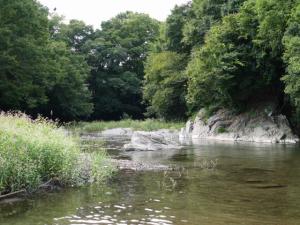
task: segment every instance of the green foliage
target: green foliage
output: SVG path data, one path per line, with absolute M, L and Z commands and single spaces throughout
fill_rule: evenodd
M 34 0 L 16 0 L 8 1 L 0 0 L 0 110 L 21 110 L 34 116 L 41 115 L 65 120 L 92 119 L 102 119 L 143 118 L 146 107 L 148 116 L 154 116 L 170 120 L 182 119 L 203 107 L 207 109 L 226 107 L 241 111 L 259 101 L 270 101 L 295 106 L 292 110 L 287 106 L 288 114 L 298 115 L 300 110 L 299 55 L 299 2 L 294 0 L 195 0 L 180 6 L 175 6 L 165 22 L 161 23 L 144 14 L 125 12 L 103 23 L 98 31 L 81 21 L 72 20 L 67 24 L 63 23 L 63 17 L 56 15 L 50 15 L 46 9 Z M 284 101 L 286 93 L 291 101 Z
M 300 53 L 299 49 L 300 43 L 300 28 L 299 24 L 300 18 L 300 5 L 297 5 L 294 10 L 292 16 L 289 22 L 289 25 L 284 37 L 283 41 L 285 46 L 285 50 L 284 59 L 288 66 L 287 69 L 287 74 L 283 77 L 283 81 L 284 81 L 286 85 L 286 90 L 285 88 L 286 93 L 290 95 L 293 100 L 295 105 L 298 107 L 300 100 L 299 92 L 300 88 L 300 78 L 299 80 L 300 70 L 299 64 L 300 57 Z
M 168 48 L 168 46 L 166 34 L 166 23 L 164 22 L 165 23 L 160 23 L 159 27 L 159 31 L 158 35 L 154 41 L 150 43 L 150 47 L 149 49 L 150 53 L 158 53 L 164 51 L 166 51 Z
M 226 133 L 227 132 L 226 128 L 222 127 L 219 127 L 217 131 L 219 134 Z
M 34 121 L 23 115 L 0 114 L 0 121 L 0 193 L 3 192 L 15 191 L 24 188 L 33 189 L 43 182 L 47 181 L 52 178 L 57 178 L 63 183 L 69 183 L 73 181 L 78 174 L 76 166 L 80 151 L 75 141 L 71 137 L 67 137 L 64 130 L 56 128 L 54 124 L 42 119 Z
M 143 14 L 127 12 L 121 14 L 110 20 L 103 23 L 101 31 L 97 31 L 94 35 L 94 39 L 87 41 L 84 48 L 88 58 L 88 63 L 92 68 L 90 82 L 90 86 L 93 93 L 93 100 L 95 103 L 95 110 L 93 118 L 100 119 L 120 119 L 124 113 L 135 118 L 140 118 L 143 112 L 141 86 L 144 73 L 144 62 L 150 47 L 150 43 L 155 39 L 158 33 L 159 23 L 148 16 Z
M 169 120 L 173 119 L 173 120 L 185 118 L 186 108 L 185 98 L 186 90 L 186 84 L 187 80 L 184 73 L 184 69 L 186 64 L 185 55 L 181 55 L 177 53 L 173 52 L 163 52 L 159 53 L 154 53 L 148 57 L 147 61 L 145 65 L 145 83 L 143 92 L 144 94 L 144 100 L 150 105 L 147 109 L 148 115 L 155 115 L 162 118 Z
M 98 72 L 96 76 L 91 79 L 91 87 L 94 91 L 95 95 L 93 100 L 95 103 L 95 110 L 93 118 L 110 119 L 121 119 L 125 113 L 135 117 L 141 115 L 142 111 L 140 104 L 141 100 L 140 98 L 141 92 L 140 90 L 141 80 L 137 78 L 136 73 L 126 72 L 119 74 L 102 73 Z
M 208 107 L 217 98 L 225 102 L 229 97 L 228 91 L 234 84 L 223 91 L 218 90 L 216 91 L 212 85 L 217 85 L 212 83 L 216 82 L 220 84 L 225 81 L 224 86 L 231 83 L 228 74 L 237 67 L 243 63 L 236 59 L 229 66 L 223 67 L 219 64 L 222 60 L 227 62 L 238 56 L 239 52 L 229 52 L 235 48 L 230 42 L 231 40 L 231 31 L 236 32 L 234 27 L 228 28 L 217 26 L 211 32 L 210 37 L 215 36 L 205 48 L 207 50 L 200 50 L 196 47 L 204 45 L 204 38 L 210 28 L 220 22 L 223 16 L 237 12 L 239 8 L 245 0 L 223 1 L 225 0 L 195 0 L 190 3 L 175 7 L 165 23 L 161 25 L 160 35 L 157 40 L 153 45 L 152 52 L 145 65 L 144 99 L 150 105 L 147 109 L 148 115 L 154 115 L 168 119 L 183 119 L 188 113 L 185 96 L 188 88 L 190 90 L 188 99 L 190 108 L 189 113 L 193 115 L 193 110 L 197 110 L 204 106 Z M 193 58 L 186 72 L 184 70 L 188 61 L 190 52 L 194 48 Z M 214 54 L 225 58 L 213 62 Z M 210 64 L 210 71 L 200 65 Z M 217 101 L 213 104 L 217 107 L 222 104 Z M 187 86 L 187 74 L 189 75 L 190 80 Z M 234 38 L 238 39 L 237 34 L 232 34 Z M 222 38 L 226 38 L 225 43 L 218 43 L 223 41 Z M 221 74 L 220 80 L 214 80 Z M 224 48 L 223 44 L 227 44 L 227 49 Z M 243 51 L 243 46 L 241 46 L 239 51 Z M 220 32 L 227 33 L 225 34 L 218 34 Z M 218 70 L 218 75 L 214 73 Z M 204 77 L 207 78 L 204 83 Z M 225 95 L 227 99 L 223 100 Z M 175 52 L 179 55 L 172 54 Z M 223 74 L 224 70 L 227 74 Z
M 246 80 L 247 76 L 247 59 L 248 55 L 247 41 L 240 38 L 239 33 L 239 29 L 236 15 L 231 15 L 224 18 L 222 24 L 213 27 L 210 31 L 205 44 L 202 48 L 195 50 L 193 57 L 187 68 L 187 73 L 189 77 L 188 94 L 188 101 L 191 111 L 204 107 L 208 107 L 212 104 L 222 106 L 232 106 L 236 103 L 236 99 L 239 98 L 246 99 L 239 93 L 238 95 L 234 94 L 240 90 L 251 93 L 251 91 L 247 88 L 252 88 L 253 83 L 251 80 L 256 78 L 249 77 L 249 80 Z M 238 45 L 241 43 L 245 43 L 246 44 Z
M 167 19 L 165 25 L 165 35 L 166 49 L 163 49 L 169 51 L 174 51 L 180 53 L 189 53 L 191 49 L 191 46 L 186 44 L 187 43 L 183 43 L 183 29 L 185 25 L 189 20 L 191 16 L 191 5 L 192 4 L 189 3 L 179 6 L 176 5 L 174 9 L 172 10 L 171 14 Z
M 81 181 L 81 166 L 86 167 L 86 162 L 81 162 L 82 155 L 77 141 L 71 136 L 67 136 L 65 130 L 56 126 L 56 124 L 41 118 L 36 120 L 32 120 L 28 117 L 22 114 L 15 115 L 2 113 L 0 116 L 0 194 L 15 191 L 22 189 L 26 189 L 30 191 L 34 190 L 42 183 L 54 179 L 58 180 L 62 185 L 77 184 Z M 110 175 L 114 168 L 108 163 L 105 151 L 93 153 L 91 163 L 92 170 L 91 178 L 99 182 Z
M 20 1 L 16 0 L 9 1 L 1 0 L 0 5 L 0 78 L 0 105 L 1 109 L 6 110 L 11 109 L 30 110 L 34 109 L 47 102 L 46 89 L 49 77 L 47 65 L 47 52 L 48 30 L 47 12 L 42 6 L 31 0 Z
M 68 23 L 70 24 L 65 24 L 62 22 L 62 18 L 56 15 L 55 15 L 51 18 L 50 25 L 50 32 L 52 39 L 59 41 L 62 41 L 67 44 L 68 47 L 77 52 L 82 52 L 84 44 L 89 40 L 93 38 L 94 32 L 93 28 L 91 25 L 87 25 L 82 21 L 76 20 L 72 20 Z
M 188 45 L 192 46 L 203 45 L 204 43 L 204 38 L 206 34 L 212 26 L 216 25 L 223 17 L 229 14 L 236 13 L 245 0 L 193 0 L 192 3 L 190 13 L 190 17 L 184 25 L 182 29 L 183 35 L 182 42 Z
M 0 1 L 1 6 L 0 11 L 0 106 L 1 110 L 21 110 L 29 113 L 33 115 L 42 114 L 46 116 L 52 116 L 67 120 L 82 118 L 92 113 L 92 105 L 90 102 L 90 93 L 87 88 L 86 80 L 89 73 L 89 69 L 84 58 L 79 56 L 73 52 L 73 50 L 61 41 L 53 39 L 55 35 L 61 34 L 58 28 L 59 19 L 55 19 L 49 23 L 47 10 L 35 1 L 31 0 L 18 1 L 19 0 Z M 52 33 L 50 38 L 49 26 Z M 72 22 L 69 26 L 73 26 Z M 54 33 L 53 29 L 57 29 Z
M 81 122 L 73 124 L 68 124 L 67 128 L 75 132 L 100 132 L 108 129 L 119 128 L 132 128 L 133 130 L 144 131 L 154 131 L 162 129 L 165 129 L 178 130 L 184 126 L 184 123 L 178 122 L 168 122 L 157 120 L 150 119 L 144 120 L 137 120 L 125 119 L 127 120 L 115 121 L 103 121 L 85 122 Z
M 137 74 L 139 78 L 143 78 L 144 73 L 143 70 L 143 63 L 146 57 L 150 42 L 154 41 L 158 34 L 159 27 L 159 23 L 145 14 L 134 13 L 130 12 L 125 12 L 127 13 L 122 13 L 108 21 L 102 23 L 101 28 L 102 28 L 100 33 L 104 40 L 114 49 L 111 49 L 112 52 L 119 51 L 123 54 L 120 54 L 121 58 L 116 62 L 123 64 L 121 66 L 122 71 L 128 71 L 133 72 Z
M 289 21 L 289 24 L 284 36 L 283 43 L 285 48 L 284 57 L 283 55 L 284 60 L 287 65 L 286 74 L 282 79 L 285 85 L 285 93 L 289 95 L 291 99 L 293 105 L 295 109 L 293 110 L 292 121 L 299 131 L 299 126 L 300 122 L 299 118 L 300 112 L 300 57 L 300 5 L 298 2 L 295 6 L 292 12 L 292 15 Z
M 97 152 L 92 152 L 91 155 L 91 179 L 92 179 L 94 183 L 99 183 L 97 184 L 104 182 L 109 177 L 116 171 L 116 167 L 114 166 L 107 160 L 108 158 L 107 152 L 105 150 L 99 151 L 99 148 Z
M 239 110 L 244 108 L 253 101 L 257 101 L 269 99 L 277 100 L 282 92 L 282 87 L 280 82 L 280 78 L 282 74 L 283 63 L 281 59 L 282 51 L 281 41 L 291 6 L 291 2 L 282 1 L 264 0 L 255 1 L 249 0 L 244 4 L 239 13 L 226 16 L 222 19 L 222 23 L 211 28 L 206 38 L 204 46 L 195 50 L 193 57 L 187 69 L 189 78 L 188 93 L 188 100 L 191 111 L 214 104 L 223 107 L 227 107 L 234 108 Z
M 93 105 L 91 102 L 91 94 L 86 83 L 89 75 L 90 69 L 82 55 L 73 53 L 72 51 L 67 48 L 65 43 L 60 41 L 52 41 L 50 47 L 50 51 L 53 61 L 52 73 L 56 75 L 51 78 L 53 85 L 47 93 L 49 99 L 48 103 L 43 109 L 46 115 L 65 120 L 71 120 L 85 118 L 93 112 Z M 52 112 L 52 116 L 46 113 Z

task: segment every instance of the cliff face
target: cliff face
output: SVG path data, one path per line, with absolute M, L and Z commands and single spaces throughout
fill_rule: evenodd
M 196 139 L 204 139 L 225 140 L 268 143 L 295 143 L 299 141 L 298 137 L 294 135 L 287 119 L 284 115 L 279 114 L 277 115 L 273 115 L 272 110 L 261 107 L 248 112 L 246 112 L 238 115 L 229 110 L 224 109 L 220 110 L 212 116 L 208 118 L 206 116 L 205 110 L 201 110 L 193 121 L 191 120 L 186 123 L 186 127 L 181 129 L 180 138 L 184 139 L 189 138 L 193 140 Z

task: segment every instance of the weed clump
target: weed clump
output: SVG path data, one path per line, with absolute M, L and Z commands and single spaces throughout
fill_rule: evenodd
M 78 164 L 82 155 L 78 142 L 74 137 L 68 135 L 64 129 L 59 127 L 54 123 L 45 119 L 41 118 L 34 120 L 23 114 L 0 113 L 0 195 L 7 193 L 25 189 L 29 191 L 34 191 L 39 185 L 51 179 L 58 180 L 63 185 L 72 185 L 76 183 L 81 174 Z M 105 168 L 99 168 L 102 166 L 97 164 L 98 172 L 94 171 L 95 176 L 103 176 L 100 174 L 106 174 Z M 101 154 L 98 158 L 97 163 L 102 162 L 107 155 Z

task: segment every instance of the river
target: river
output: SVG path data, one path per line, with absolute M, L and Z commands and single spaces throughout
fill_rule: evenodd
M 12 199 L 7 203 L 0 203 L 0 225 L 34 225 L 57 224 L 61 225 L 106 224 L 162 224 L 221 225 L 225 224 L 264 225 L 290 225 L 300 224 L 300 148 L 295 145 L 280 145 L 201 141 L 198 145 L 187 145 L 183 150 L 175 150 L 148 152 L 124 152 L 119 150 L 120 141 L 111 141 L 109 153 L 114 157 L 130 159 L 135 161 L 168 165 L 173 167 L 173 171 L 161 171 L 135 172 L 128 170 L 120 171 L 105 186 L 94 185 L 77 188 L 71 188 L 40 195 L 25 199 Z

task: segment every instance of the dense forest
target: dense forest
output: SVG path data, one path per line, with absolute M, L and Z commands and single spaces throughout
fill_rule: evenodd
M 297 128 L 300 112 L 300 2 L 296 0 L 196 0 L 174 8 L 165 22 L 160 22 L 143 13 L 125 12 L 105 22 L 98 29 L 75 19 L 66 24 L 61 16 L 49 13 L 48 9 L 34 0 L 0 0 L 0 109 L 4 111 L 22 111 L 33 116 L 40 114 L 47 117 L 64 121 L 77 120 L 115 120 L 126 118 L 140 119 L 146 117 L 156 117 L 168 120 L 184 120 L 205 106 L 210 112 L 223 107 L 234 109 L 238 112 L 246 110 L 257 102 L 272 101 L 278 105 L 278 110 L 288 116 Z

